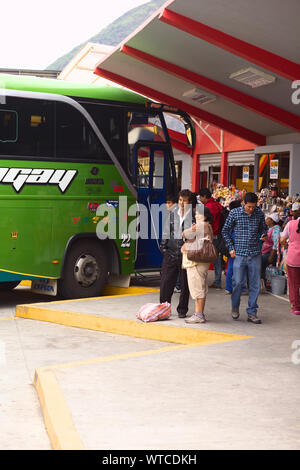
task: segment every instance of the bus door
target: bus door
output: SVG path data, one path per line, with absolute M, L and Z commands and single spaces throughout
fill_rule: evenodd
M 136 270 L 161 268 L 162 256 L 159 250 L 159 245 L 161 240 L 162 228 L 162 215 L 159 215 L 158 207 L 165 203 L 166 183 L 166 169 L 169 168 L 169 144 L 155 143 L 147 144 L 139 142 L 133 146 L 133 156 L 135 179 L 138 193 L 140 236 L 137 241 L 137 254 L 135 266 Z M 153 210 L 153 204 L 156 205 Z

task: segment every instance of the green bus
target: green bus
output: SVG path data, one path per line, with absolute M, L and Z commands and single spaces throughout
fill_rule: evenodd
M 12 289 L 23 280 L 42 280 L 46 293 L 57 293 L 66 298 L 80 298 L 100 295 L 109 278 L 122 283 L 136 270 L 159 269 L 161 261 L 158 245 L 159 233 L 156 239 L 136 240 L 127 233 L 120 234 L 114 239 L 97 236 L 96 228 L 101 217 L 97 216 L 97 209 L 101 205 L 118 207 L 120 196 L 127 197 L 127 205 L 140 204 L 150 209 L 151 203 L 163 204 L 166 193 L 176 193 L 177 189 L 173 152 L 165 120 L 165 112 L 180 115 L 190 130 L 191 123 L 187 115 L 173 108 L 153 102 L 128 90 L 113 86 L 81 85 L 59 80 L 1 74 L 0 79 L 0 266 L 0 290 Z M 125 213 L 115 217 L 127 217 L 130 223 L 130 217 Z

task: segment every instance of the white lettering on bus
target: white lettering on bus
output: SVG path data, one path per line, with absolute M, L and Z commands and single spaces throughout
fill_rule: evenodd
M 23 188 L 24 184 L 53 184 L 58 185 L 62 193 L 64 193 L 77 173 L 77 170 L 49 169 L 41 169 L 19 168 L 0 168 L 0 183 L 11 184 L 17 193 Z

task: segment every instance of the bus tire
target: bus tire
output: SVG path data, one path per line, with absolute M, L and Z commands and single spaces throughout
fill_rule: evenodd
M 0 292 L 4 292 L 12 290 L 16 287 L 18 286 L 21 281 L 11 281 L 7 282 L 0 282 Z
M 107 282 L 108 276 L 108 262 L 106 253 L 103 246 L 96 240 L 88 240 L 86 239 L 75 242 L 67 253 L 62 277 L 58 283 L 58 293 L 65 298 L 87 298 L 101 295 L 103 289 Z

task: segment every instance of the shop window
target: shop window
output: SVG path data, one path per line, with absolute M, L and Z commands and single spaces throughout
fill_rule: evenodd
M 286 196 L 288 194 L 289 180 L 289 151 L 284 153 L 263 154 L 259 156 L 258 183 L 259 190 L 266 188 L 273 188 L 275 195 L 275 193 L 282 196 Z
M 248 165 L 240 165 L 239 166 L 235 165 L 229 167 L 229 173 L 228 184 L 235 187 L 240 190 L 244 189 L 252 192 L 254 188 L 254 165 Z
M 210 189 L 212 193 L 214 191 L 218 183 L 220 183 L 221 167 L 219 166 L 214 166 L 209 168 L 209 175 Z

